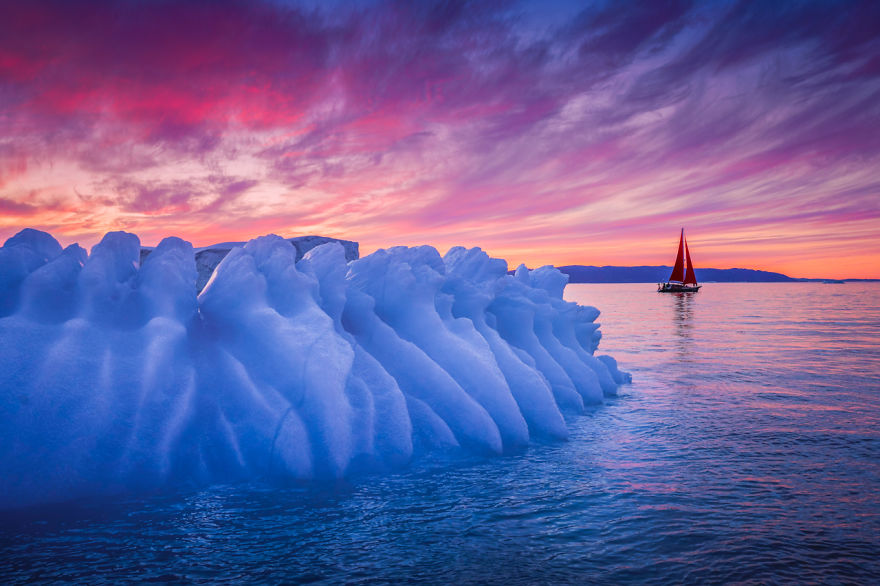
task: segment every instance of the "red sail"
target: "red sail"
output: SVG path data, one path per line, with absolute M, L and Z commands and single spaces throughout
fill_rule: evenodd
M 689 249 L 685 240 L 685 252 L 687 264 L 687 268 L 686 275 L 684 279 L 684 284 L 688 284 L 695 285 L 697 284 L 695 273 L 691 259 L 689 253 Z
M 676 261 L 669 279 L 669 281 L 683 282 L 685 274 L 684 265 L 684 245 L 683 228 L 682 231 Z

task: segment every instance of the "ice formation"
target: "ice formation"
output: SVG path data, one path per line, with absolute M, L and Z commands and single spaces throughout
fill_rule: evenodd
M 577 412 L 611 394 L 628 378 L 610 357 L 594 356 L 600 335 L 596 310 L 562 300 L 567 277 L 551 267 L 507 275 L 506 261 L 491 258 L 479 249 L 452 248 L 443 258 L 433 247 L 394 247 L 350 262 L 341 243 L 317 245 L 297 261 L 297 249 L 279 236 L 264 236 L 230 249 L 197 295 L 198 272 L 192 246 L 179 238 L 166 238 L 142 261 L 138 237 L 122 232 L 108 233 L 90 254 L 75 244 L 63 249 L 51 235 L 27 228 L 0 247 L 0 492 L 0 505 L 5 507 L 178 482 L 206 482 L 265 476 L 303 478 L 339 477 L 356 470 L 389 468 L 405 464 L 420 450 L 451 448 L 495 454 L 525 446 L 532 437 L 566 438 L 563 412 Z

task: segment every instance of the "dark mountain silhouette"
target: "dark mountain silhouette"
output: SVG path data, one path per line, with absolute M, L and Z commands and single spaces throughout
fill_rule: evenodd
M 617 266 L 596 266 L 570 265 L 557 267 L 560 271 L 569 275 L 571 283 L 622 283 L 661 282 L 668 279 L 672 269 L 670 266 L 635 266 L 631 267 Z M 723 269 L 707 268 L 699 268 L 695 270 L 698 282 L 795 282 L 799 280 L 780 273 L 740 268 Z

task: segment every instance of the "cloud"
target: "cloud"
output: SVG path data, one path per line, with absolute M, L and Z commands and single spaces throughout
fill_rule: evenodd
M 0 197 L 0 212 L 10 215 L 24 216 L 32 214 L 37 209 L 35 206 L 22 202 Z
M 578 52 L 587 61 L 597 61 L 606 66 L 619 66 L 631 60 L 648 45 L 653 44 L 655 49 L 667 43 L 677 35 L 685 25 L 693 3 L 689 0 L 658 0 L 653 2 L 639 2 L 635 1 L 598 3 L 585 8 L 567 31 L 578 45 Z
M 332 232 L 380 245 L 423 238 L 438 243 L 474 232 L 501 251 L 521 251 L 520 242 L 546 242 L 547 262 L 558 262 L 552 251 L 569 251 L 577 234 L 612 226 L 624 237 L 666 231 L 687 219 L 723 231 L 737 213 L 759 231 L 776 230 L 785 217 L 808 233 L 815 218 L 848 226 L 854 209 L 871 214 L 877 193 L 869 171 L 879 159 L 880 45 L 872 26 L 880 17 L 877 2 L 745 2 L 693 3 L 689 1 L 556 3 L 552 15 L 524 2 L 422 2 L 320 3 L 229 0 L 86 2 L 0 0 L 0 193 L 6 213 L 65 226 L 73 233 L 123 226 L 209 238 L 212 230 L 225 239 L 247 239 L 255 230 Z M 45 207 L 26 198 L 36 188 L 81 206 Z M 772 196 L 773 214 L 746 212 Z M 845 197 L 853 208 L 835 205 Z

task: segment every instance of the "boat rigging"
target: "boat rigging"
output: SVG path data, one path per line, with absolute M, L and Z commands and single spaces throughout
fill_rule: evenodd
M 701 286 L 697 282 L 687 243 L 684 236 L 684 231 L 682 227 L 676 262 L 669 278 L 666 282 L 658 283 L 658 292 L 698 292 Z

